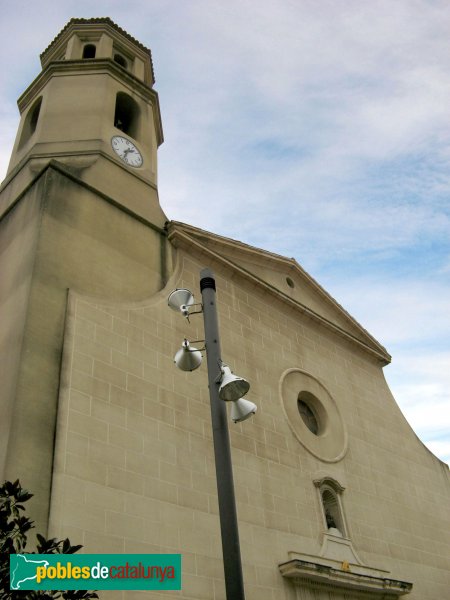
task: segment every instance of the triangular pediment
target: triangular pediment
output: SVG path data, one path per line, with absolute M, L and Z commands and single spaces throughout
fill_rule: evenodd
M 391 357 L 383 346 L 374 338 L 292 258 L 282 256 L 182 223 L 171 221 L 168 226 L 170 239 L 174 245 L 186 248 L 195 253 L 195 247 L 199 252 L 211 254 L 215 259 L 225 263 L 278 297 L 300 311 L 306 313 L 321 324 L 343 335 L 376 356 L 385 364 L 389 363 Z

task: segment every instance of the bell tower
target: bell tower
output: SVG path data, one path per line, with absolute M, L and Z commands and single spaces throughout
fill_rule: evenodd
M 7 180 L 22 171 L 23 186 L 48 162 L 54 159 L 78 175 L 81 179 L 143 217 L 162 227 L 166 218 L 159 206 L 157 191 L 157 149 L 163 140 L 162 126 L 157 92 L 153 89 L 154 77 L 150 51 L 109 19 L 72 19 L 41 55 L 42 72 L 18 100 L 21 119 L 7 175 Z
M 0 378 L 0 477 L 14 480 L 20 477 L 23 486 L 34 492 L 32 515 L 38 529 L 45 531 L 49 507 L 54 437 L 59 388 L 63 377 L 60 371 L 68 290 L 113 301 L 139 301 L 152 295 L 163 287 L 172 270 L 171 259 L 165 226 L 167 219 L 159 204 L 157 185 L 157 149 L 163 138 L 157 91 L 153 90 L 154 78 L 150 51 L 108 18 L 71 19 L 41 55 L 42 71 L 17 101 L 21 117 L 7 175 L 0 189 Z M 94 345 L 98 332 L 85 330 Z

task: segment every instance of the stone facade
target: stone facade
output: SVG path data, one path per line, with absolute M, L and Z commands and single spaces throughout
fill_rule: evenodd
M 183 554 L 183 592 L 107 592 L 107 598 L 224 599 L 225 594 L 206 366 L 187 374 L 177 369 L 172 360 L 183 339 L 204 340 L 202 316 L 192 315 L 189 322 L 169 309 L 166 298 L 174 288 L 187 287 L 199 298 L 199 271 L 206 266 L 215 272 L 223 360 L 252 384 L 247 398 L 259 406 L 253 418 L 229 427 L 247 600 L 381 598 L 444 599 L 450 586 L 450 481 L 448 467 L 431 454 L 414 434 L 391 395 L 381 369 L 391 360 L 387 352 L 294 261 L 176 222 L 166 223 L 158 202 L 154 171 L 141 177 L 115 160 L 106 144 L 112 131 L 105 121 L 98 144 L 83 139 L 50 147 L 44 129 L 37 132 L 39 143 L 14 150 L 11 169 L 3 185 L 0 230 L 0 305 L 2 325 L 2 454 L 5 478 L 19 478 L 36 494 L 31 507 L 39 528 L 84 545 L 83 552 L 134 553 L 172 552 Z M 65 51 L 79 75 L 86 70 L 80 56 L 84 42 L 99 40 L 106 55 L 114 42 L 137 56 L 135 72 L 122 74 L 126 85 L 140 77 L 151 87 L 154 79 L 142 46 L 106 19 L 70 23 L 43 54 L 44 71 L 39 81 L 50 81 L 48 69 L 61 78 L 65 70 L 56 53 Z M 103 91 L 121 79 L 120 70 L 104 55 L 86 67 Z M 154 92 L 141 95 L 152 107 L 148 121 L 155 124 L 156 97 Z M 159 127 L 155 126 L 145 152 L 156 151 Z M 51 122 L 51 101 L 41 108 Z M 133 201 L 125 200 L 125 189 L 133 189 Z M 83 144 L 89 159 L 79 157 Z
M 448 492 L 448 469 L 421 444 L 397 407 L 384 380 L 379 358 L 329 326 L 321 326 L 302 310 L 294 308 L 288 292 L 248 278 L 225 254 L 208 249 L 221 239 L 174 223 L 170 234 L 184 233 L 184 247 L 176 249 L 176 269 L 164 290 L 138 304 L 104 302 L 74 293 L 69 298 L 60 394 L 50 524 L 51 535 L 69 535 L 85 544 L 87 552 L 181 552 L 183 556 L 183 598 L 224 598 L 221 551 L 206 368 L 185 374 L 174 367 L 172 358 L 183 337 L 203 339 L 201 321 L 192 316 L 190 325 L 167 307 L 167 296 L 176 286 L 198 290 L 199 270 L 207 263 L 216 274 L 223 356 L 252 384 L 248 397 L 259 405 L 253 418 L 230 428 L 246 592 L 249 599 L 318 598 L 330 592 L 324 582 L 301 574 L 283 578 L 277 566 L 295 559 L 335 567 L 348 562 L 350 573 L 381 579 L 414 583 L 410 598 L 431 599 L 444 598 L 449 585 Z M 309 439 L 298 412 L 290 414 L 282 407 L 290 403 L 296 406 L 298 393 L 308 386 L 301 377 L 315 381 L 332 396 L 347 436 L 340 452 L 323 460 L 308 450 Z M 329 533 L 315 482 L 328 478 L 341 484 L 340 506 L 345 520 L 345 538 Z M 376 597 L 356 583 L 356 596 L 335 586 L 332 598 Z M 302 272 L 289 270 L 295 289 L 308 284 Z M 333 434 L 333 422 L 317 441 L 326 449 Z M 276 259 L 263 253 L 268 271 L 277 269 Z M 303 375 L 289 386 L 282 386 L 287 373 Z M 324 295 L 324 312 L 339 309 Z M 187 249 L 186 230 L 193 242 Z M 242 264 L 249 258 L 242 247 Z M 314 393 L 326 405 L 320 390 Z

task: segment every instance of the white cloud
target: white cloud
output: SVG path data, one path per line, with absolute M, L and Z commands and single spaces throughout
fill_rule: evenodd
M 350 272 L 351 286 L 347 285 L 349 280 L 331 281 L 328 287 L 340 302 L 344 304 L 356 318 L 365 319 L 365 324 L 385 345 L 408 348 L 421 343 L 426 351 L 432 340 L 444 342 L 450 338 L 450 283 L 431 280 L 428 273 L 418 273 L 418 279 L 392 279 L 388 273 L 374 278 L 352 276 Z M 414 359 L 414 355 L 408 355 L 407 360 Z

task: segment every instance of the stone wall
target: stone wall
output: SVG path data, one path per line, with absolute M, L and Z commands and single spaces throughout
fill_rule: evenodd
M 448 469 L 423 447 L 401 414 L 386 385 L 381 368 L 373 357 L 284 304 L 281 300 L 212 259 L 208 265 L 215 271 L 223 360 L 252 383 L 248 398 L 258 404 L 258 414 L 241 424 L 229 424 L 247 600 L 268 600 L 329 597 L 320 587 L 296 586 L 282 577 L 277 566 L 295 553 L 326 564 L 335 559 L 324 550 L 328 533 L 315 480 L 328 477 L 342 485 L 340 500 L 346 527 L 346 549 L 354 558 L 353 571 L 369 568 L 379 576 L 414 583 L 410 599 L 437 600 L 446 596 L 449 583 L 449 494 Z M 147 593 L 146 598 L 224 599 L 224 589 L 206 366 L 188 374 L 175 369 L 173 357 L 183 338 L 202 340 L 202 316 L 192 316 L 190 324 L 167 307 L 167 296 L 174 287 L 189 287 L 199 299 L 199 272 L 206 258 L 178 251 L 178 267 L 165 289 L 142 303 L 109 303 L 70 293 L 68 309 L 60 393 L 50 521 L 50 535 L 65 536 L 85 545 L 85 552 L 181 552 L 183 556 L 183 593 Z M 308 448 L 307 428 L 301 429 L 301 417 L 285 408 L 296 401 L 302 378 L 283 388 L 287 370 L 309 376 L 330 395 L 346 435 L 345 448 L 334 456 L 319 457 Z M 330 420 L 318 448 L 328 448 L 334 425 Z M 127 600 L 144 594 L 126 592 Z

